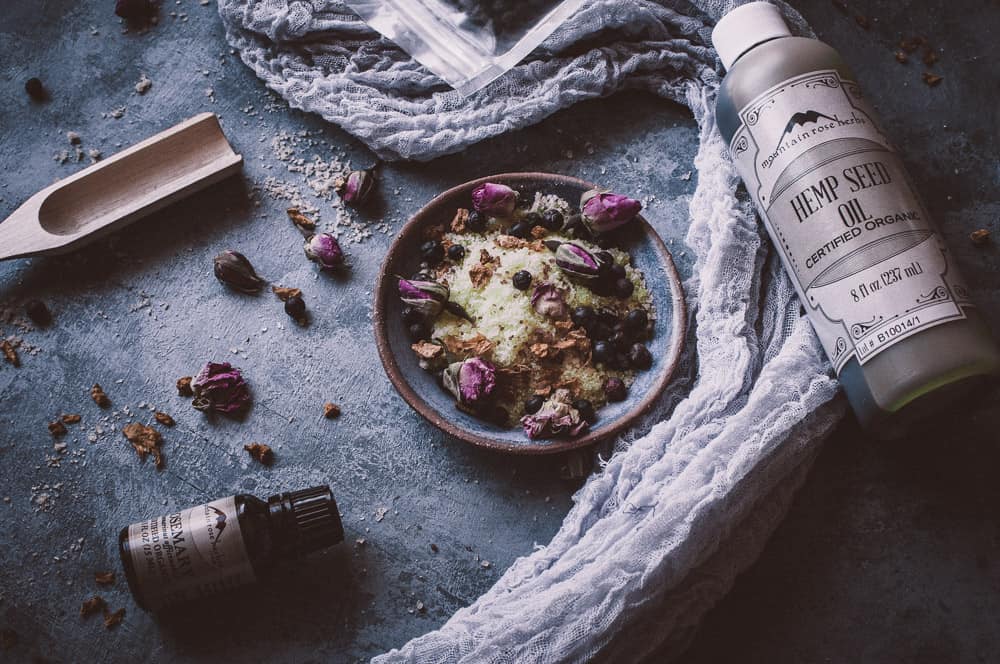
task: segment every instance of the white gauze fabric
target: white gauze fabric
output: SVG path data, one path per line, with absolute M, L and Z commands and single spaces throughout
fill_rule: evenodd
M 470 98 L 461 97 L 352 15 L 342 4 L 325 0 L 219 0 L 229 41 L 264 81 L 297 108 L 315 112 L 361 139 L 383 158 L 431 159 L 509 130 L 528 125 L 580 100 L 608 95 L 620 89 L 643 89 L 689 106 L 700 128 L 697 187 L 691 202 L 687 242 L 696 262 L 685 287 L 691 327 L 680 375 L 637 431 L 649 431 L 633 441 L 620 440 L 611 458 L 574 496 L 575 504 L 552 542 L 517 560 L 490 590 L 439 628 L 373 660 L 379 664 L 445 662 L 628 662 L 654 653 L 658 662 L 671 658 L 688 643 L 700 618 L 729 588 L 738 573 L 752 563 L 785 511 L 824 439 L 845 409 L 829 366 L 788 279 L 761 233 L 749 201 L 736 193 L 739 182 L 714 119 L 714 100 L 720 79 L 717 57 L 709 42 L 712 23 L 736 2 L 721 0 L 680 1 L 592 0 L 520 65 Z M 794 31 L 811 35 L 799 14 L 781 5 Z

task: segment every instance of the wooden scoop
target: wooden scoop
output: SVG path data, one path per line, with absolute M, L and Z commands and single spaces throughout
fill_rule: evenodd
M 204 112 L 50 186 L 34 195 L 0 225 L 0 260 L 36 255 L 67 253 L 90 241 L 139 219 L 234 173 L 241 168 L 242 157 L 234 152 L 228 143 L 214 114 Z

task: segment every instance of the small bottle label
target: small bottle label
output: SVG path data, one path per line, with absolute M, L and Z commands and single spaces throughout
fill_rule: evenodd
M 136 578 L 147 609 L 154 610 L 180 602 L 211 596 L 222 591 L 255 582 L 255 577 L 242 536 L 234 497 L 228 497 L 179 512 L 134 524 L 129 527 L 128 542 Z
M 819 338 L 838 373 L 855 356 L 862 365 L 897 342 L 930 327 L 965 316 L 963 307 L 971 305 L 966 287 L 950 262 L 949 253 L 912 186 L 901 162 L 855 82 L 842 79 L 836 70 L 824 70 L 793 77 L 764 92 L 740 111 L 741 124 L 729 145 L 732 158 L 803 302 Z

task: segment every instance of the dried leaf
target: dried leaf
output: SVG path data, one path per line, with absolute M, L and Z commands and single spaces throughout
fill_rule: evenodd
M 95 572 L 95 582 L 99 585 L 112 585 L 115 580 L 115 573 L 112 571 L 108 571 L 104 572 Z
M 118 625 L 122 622 L 126 612 L 125 608 L 121 608 L 116 611 L 111 613 L 107 612 L 104 613 L 104 625 L 106 629 L 111 629 Z
M 101 612 L 106 608 L 106 604 L 102 597 L 96 595 L 84 601 L 81 607 L 80 612 L 81 617 L 86 618 Z
M 455 216 L 451 222 L 450 227 L 452 232 L 457 233 L 462 233 L 466 230 L 466 225 L 469 215 L 469 210 L 460 208 L 456 210 Z
M 929 67 L 934 65 L 938 61 L 939 57 L 937 52 L 929 47 L 925 51 L 922 60 L 925 65 Z
M 938 85 L 943 79 L 943 77 L 929 72 L 923 72 L 922 77 L 923 81 L 930 87 L 934 87 Z
M 972 243 L 978 246 L 984 246 L 990 241 L 990 232 L 986 229 L 979 229 L 974 231 L 970 235 L 970 239 Z
M 494 345 L 489 339 L 480 333 L 468 339 L 461 339 L 453 336 L 445 337 L 443 341 L 446 347 L 452 354 L 464 357 L 477 356 L 481 357 L 486 356 L 492 352 Z
M 81 416 L 78 414 L 63 414 L 61 417 L 61 421 L 65 424 L 75 424 L 81 422 Z
M 190 375 L 180 378 L 176 381 L 176 387 L 180 396 L 190 397 L 193 396 L 193 391 L 191 385 L 193 379 Z
M 90 395 L 93 401 L 101 408 L 106 408 L 110 406 L 111 402 L 109 398 L 105 393 L 99 384 L 94 384 L 90 391 Z
M 411 345 L 411 349 L 420 357 L 428 360 L 436 358 L 443 354 L 444 350 L 443 346 L 427 341 L 420 341 Z
M 558 350 L 546 343 L 535 343 L 530 346 L 529 351 L 538 359 L 548 359 L 555 356 L 558 352 Z
M 251 457 L 263 465 L 268 466 L 272 464 L 274 460 L 274 454 L 272 450 L 268 445 L 255 442 L 244 445 L 244 449 L 249 453 Z
M 302 291 L 296 288 L 289 288 L 278 286 L 272 286 L 272 292 L 283 302 L 295 297 L 301 297 Z
M 323 409 L 323 414 L 325 418 L 330 419 L 335 419 L 341 416 L 341 410 L 339 406 L 335 404 L 329 402 L 324 404 Z
M 304 231 L 311 232 L 315 231 L 316 227 L 315 222 L 303 214 L 298 208 L 293 207 L 286 210 L 287 214 L 289 218 L 296 226 Z
M 176 422 L 170 415 L 160 411 L 154 411 L 154 417 L 157 422 L 165 426 L 171 427 L 175 426 Z
M 0 352 L 2 352 L 6 361 L 15 367 L 19 367 L 20 363 L 18 355 L 16 351 L 16 346 L 8 340 L 5 339 L 0 342 Z
M 164 459 L 160 448 L 162 444 L 162 436 L 154 428 L 138 423 L 130 423 L 123 428 L 123 434 L 132 445 L 141 460 L 145 462 L 146 454 L 153 454 L 156 469 L 163 469 Z

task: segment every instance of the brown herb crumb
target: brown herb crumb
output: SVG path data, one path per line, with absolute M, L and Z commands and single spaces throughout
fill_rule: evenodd
M 543 226 L 534 226 L 531 230 L 531 236 L 535 239 L 540 239 L 546 236 L 549 231 Z
M 15 345 L 8 340 L 5 339 L 0 342 L 0 352 L 2 352 L 6 361 L 16 367 L 20 367 L 20 362 Z
M 302 231 L 311 232 L 315 231 L 316 227 L 315 222 L 302 213 L 298 208 L 287 208 L 287 214 L 290 220 Z
M 48 429 L 51 435 L 55 437 L 60 437 L 66 434 L 67 430 L 65 426 L 61 420 L 56 420 L 48 424 Z
M 908 57 L 905 51 L 900 50 L 895 52 L 895 58 L 900 64 L 904 64 L 908 62 Z
M 112 571 L 108 571 L 104 572 L 95 572 L 95 582 L 99 585 L 112 585 L 115 580 L 115 573 Z
M 938 61 L 939 57 L 937 52 L 929 47 L 925 49 L 924 54 L 922 60 L 925 65 L 929 67 L 934 65 Z
M 294 297 L 301 297 L 302 293 L 301 289 L 276 286 L 272 286 L 272 291 L 281 301 L 285 302 Z
M 431 543 L 430 546 L 432 552 L 437 553 L 439 552 L 439 548 L 435 543 Z
M 245 444 L 244 448 L 250 455 L 254 459 L 263 465 L 268 466 L 272 464 L 274 460 L 274 454 L 272 449 L 268 445 L 255 442 L 249 444 Z
M 0 631 L 0 650 L 9 650 L 18 644 L 18 635 L 13 629 L 5 628 Z
M 334 419 L 339 418 L 341 414 L 341 410 L 339 406 L 335 404 L 329 402 L 324 404 L 323 409 L 323 414 L 325 418 L 330 419 Z
M 154 411 L 154 419 L 162 425 L 166 426 L 171 427 L 175 426 L 176 422 L 170 415 L 160 411 Z
M 125 608 L 121 608 L 116 611 L 104 613 L 104 625 L 106 629 L 112 629 L 122 622 L 126 612 Z
M 943 77 L 929 72 L 923 72 L 922 77 L 923 81 L 930 87 L 934 87 L 938 85 L 943 79 Z
M 101 612 L 106 608 L 106 604 L 102 597 L 96 595 L 84 601 L 80 610 L 80 616 L 86 618 Z
M 111 401 L 99 384 L 94 384 L 90 392 L 91 397 L 98 406 L 105 409 L 111 405 Z
M 870 30 L 870 21 L 867 16 L 859 14 L 855 16 L 855 21 L 859 27 L 865 30 Z
M 189 376 L 185 376 L 178 379 L 176 383 L 176 387 L 180 396 L 190 397 L 194 395 L 191 385 L 193 377 Z
M 466 229 L 466 223 L 470 214 L 468 209 L 458 208 L 450 226 L 453 233 L 463 233 Z
M 141 461 L 145 461 L 147 454 L 153 454 L 155 465 L 158 470 L 163 468 L 164 458 L 160 448 L 162 444 L 162 436 L 154 428 L 138 423 L 130 423 L 123 428 L 124 435 L 136 451 Z
M 61 421 L 65 424 L 75 424 L 80 422 L 82 418 L 79 414 L 63 414 L 61 417 Z
M 970 235 L 970 239 L 975 246 L 984 246 L 990 241 L 990 232 L 986 229 L 979 229 L 974 231 Z

